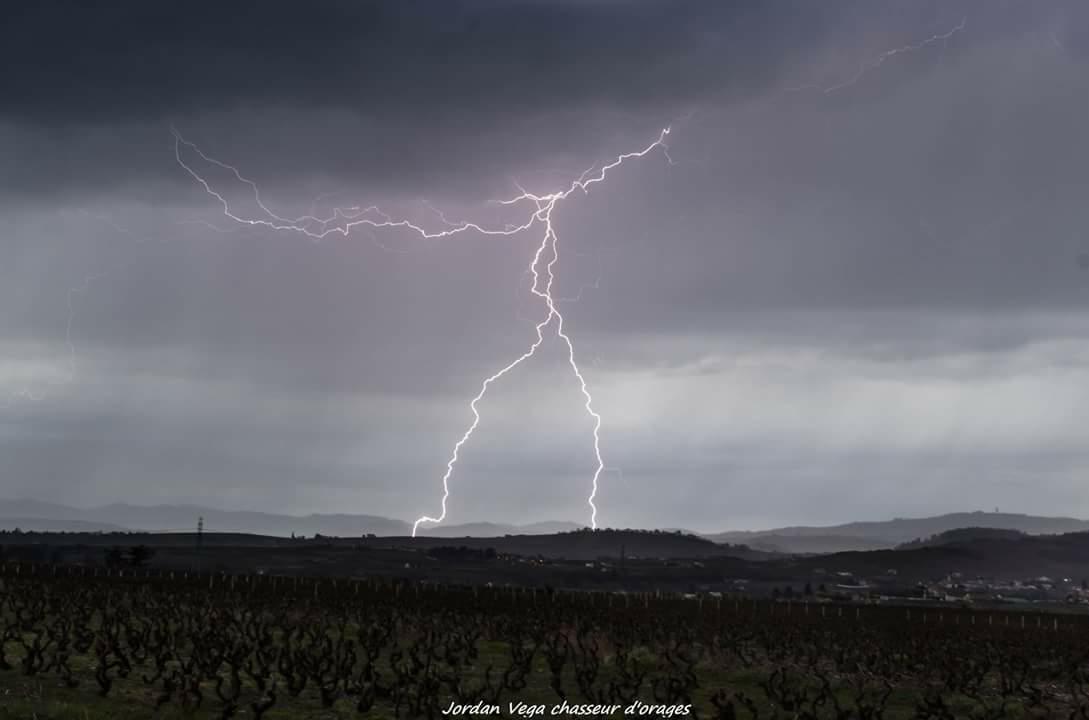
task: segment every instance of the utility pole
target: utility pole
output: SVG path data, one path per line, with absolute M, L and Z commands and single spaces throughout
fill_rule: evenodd
M 203 530 L 204 522 L 202 516 L 198 518 L 197 531 L 197 547 L 198 549 L 202 548 L 203 542 Z

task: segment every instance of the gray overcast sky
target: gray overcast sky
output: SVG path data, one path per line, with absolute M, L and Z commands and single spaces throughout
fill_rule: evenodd
M 1089 251 L 1089 9 L 1075 0 L 590 1 L 203 3 L 168 6 L 133 2 L 6 4 L 0 61 L 0 494 L 77 504 L 186 502 L 279 512 L 360 512 L 408 519 L 438 512 L 442 473 L 482 379 L 524 352 L 543 313 L 525 272 L 541 233 L 423 240 L 399 230 L 358 231 L 313 242 L 303 235 L 238 225 L 175 161 L 171 128 L 259 183 L 266 206 L 283 216 L 373 204 L 437 230 L 445 216 L 501 225 L 517 215 L 490 200 L 561 188 L 585 168 L 646 145 L 670 122 L 669 150 L 627 162 L 587 195 L 571 195 L 553 214 L 559 242 L 555 296 L 580 298 L 560 305 L 602 422 L 602 450 L 608 466 L 598 499 L 600 525 L 737 529 L 990 508 L 1089 517 L 1089 271 L 1082 267 Z M 533 359 L 493 385 L 451 481 L 449 521 L 588 519 L 593 425 L 554 336 Z M 187 154 L 243 216 L 257 217 L 245 185 Z

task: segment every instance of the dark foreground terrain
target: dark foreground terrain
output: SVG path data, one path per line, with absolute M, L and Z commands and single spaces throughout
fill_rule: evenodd
M 0 560 L 68 565 L 94 569 L 131 566 L 165 572 L 199 572 L 338 577 L 385 577 L 462 584 L 596 590 L 750 593 L 755 596 L 806 594 L 867 600 L 885 598 L 936 598 L 942 601 L 1056 603 L 1089 608 L 1089 532 L 1037 536 L 984 528 L 963 528 L 889 549 L 812 555 L 790 555 L 757 551 L 742 545 L 728 545 L 681 533 L 606 530 L 483 538 L 442 538 L 422 537 L 288 538 L 245 534 L 139 533 L 0 533 Z M 133 548 L 146 548 L 143 558 L 132 558 Z
M 0 718 L 261 718 L 437 717 L 454 702 L 508 716 L 585 717 L 570 706 L 598 705 L 598 715 L 641 717 L 762 718 L 1089 718 L 1089 620 L 1080 616 L 762 602 L 722 597 L 564 592 L 425 584 L 386 579 L 364 580 L 207 575 L 182 578 L 118 572 L 93 576 L 83 567 L 0 565 Z
M 882 550 L 812 555 L 767 553 L 675 532 L 591 531 L 484 538 L 286 538 L 244 534 L 0 533 L 0 719 L 439 717 L 454 702 L 507 716 L 583 717 L 558 703 L 603 705 L 595 715 L 618 715 L 639 701 L 628 717 L 682 715 L 705 718 L 971 719 L 1034 718 L 1089 719 L 1089 533 L 1031 536 L 1008 530 L 961 528 Z

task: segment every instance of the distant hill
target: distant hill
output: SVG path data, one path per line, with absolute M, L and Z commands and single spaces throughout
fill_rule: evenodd
M 1028 536 L 1024 531 L 994 528 L 972 527 L 970 528 L 960 528 L 943 532 L 925 539 L 916 540 L 898 545 L 895 549 L 904 550 L 972 542 L 980 540 L 1019 540 Z
M 75 508 L 61 504 L 27 500 L 0 500 L 0 529 L 81 532 L 139 531 L 158 533 L 194 532 L 198 518 L 203 517 L 205 533 L 230 533 L 280 537 L 320 535 L 349 538 L 373 535 L 383 538 L 402 538 L 411 534 L 411 523 L 381 516 L 346 514 L 322 514 L 296 515 L 224 510 L 194 505 L 137 505 L 117 503 L 91 508 Z M 745 545 L 757 556 L 766 558 L 769 554 L 816 554 L 893 549 L 912 542 L 938 538 L 937 542 L 965 540 L 961 535 L 940 539 L 945 532 L 969 528 L 1009 531 L 1031 535 L 1056 534 L 1089 531 L 1089 521 L 1071 518 L 1055 518 L 1005 513 L 951 513 L 935 517 L 849 523 L 830 527 L 799 526 L 757 531 L 735 531 L 700 536 L 702 540 L 733 546 L 729 552 L 737 557 L 741 551 L 737 546 Z M 556 521 L 519 525 L 486 522 L 420 527 L 421 535 L 443 539 L 523 537 L 564 534 L 582 528 L 578 523 Z
M 584 527 L 572 522 L 551 521 L 522 525 L 487 523 L 472 523 L 449 525 L 441 525 L 430 527 L 423 525 L 418 533 L 432 537 L 454 538 L 463 537 L 501 537 L 507 535 L 543 535 L 568 532 Z
M 1056 578 L 1089 578 L 1089 531 L 1058 535 L 1021 535 L 1014 538 L 976 538 L 958 542 L 906 549 L 840 553 L 796 561 L 794 569 L 811 571 L 819 567 L 829 572 L 847 571 L 859 577 L 880 575 L 891 569 L 897 570 L 900 580 L 938 578 L 958 571 L 966 577 L 982 576 L 1003 579 L 1022 579 L 1044 575 Z
M 379 516 L 344 514 L 313 514 L 302 516 L 243 511 L 228 511 L 193 505 L 156 505 L 146 506 L 117 503 L 91 508 L 75 508 L 61 504 L 29 500 L 0 500 L 0 529 L 12 530 L 17 527 L 26 530 L 83 532 L 110 531 L 187 532 L 195 531 L 198 518 L 203 518 L 205 531 L 209 533 L 240 533 L 288 537 L 293 534 L 311 536 L 318 534 L 329 536 L 354 537 L 370 534 L 381 536 L 402 536 L 411 534 L 411 523 Z M 544 534 L 570 531 L 579 528 L 579 524 L 568 522 L 541 522 L 523 526 L 506 524 L 476 523 L 464 525 L 442 525 L 425 530 L 429 535 L 439 537 L 497 537 L 509 534 Z
M 509 534 L 487 537 L 468 537 L 406 536 L 390 537 L 368 536 L 290 538 L 246 533 L 206 533 L 199 539 L 204 548 L 276 548 L 305 554 L 319 548 L 338 548 L 409 551 L 416 555 L 441 548 L 440 555 L 457 556 L 492 550 L 496 554 L 559 560 L 587 561 L 605 558 L 618 559 L 623 556 L 631 560 L 669 560 L 732 559 L 760 562 L 782 557 L 744 547 L 718 544 L 695 535 L 657 531 L 580 529 L 556 534 Z M 0 535 L 0 546 L 76 546 L 99 547 L 145 545 L 157 548 L 183 548 L 187 550 L 198 547 L 197 533 L 97 532 L 81 532 L 25 531 L 19 534 Z
M 367 533 L 382 534 L 405 534 L 411 526 L 401 521 L 376 516 L 336 514 L 298 516 L 242 511 L 227 511 L 193 505 L 156 505 L 146 506 L 117 503 L 91 508 L 73 508 L 65 505 L 28 500 L 0 501 L 0 517 L 37 517 L 45 529 L 63 530 L 71 521 L 109 525 L 122 529 L 158 532 L 195 531 L 198 518 L 203 517 L 205 530 L 209 532 L 233 532 L 283 536 L 289 536 L 293 533 L 311 535 L 315 533 L 355 536 Z M 44 527 L 52 522 L 57 527 Z
M 833 551 L 861 551 L 893 548 L 905 543 L 935 536 L 948 531 L 963 528 L 983 527 L 1001 530 L 1014 530 L 1031 535 L 1056 534 L 1089 531 L 1089 521 L 1062 517 L 1057 518 L 1005 513 L 970 512 L 949 514 L 923 518 L 899 518 L 887 521 L 856 522 L 826 527 L 800 526 L 779 528 L 762 531 L 737 531 L 712 534 L 703 536 L 716 542 L 743 543 L 755 548 L 770 549 L 790 553 L 817 553 Z
M 724 546 L 696 536 L 674 533 L 625 530 L 578 531 L 551 535 L 510 535 L 488 538 L 393 537 L 289 538 L 236 533 L 208 533 L 203 537 L 204 557 L 197 552 L 196 533 L 121 534 L 28 532 L 0 535 L 0 556 L 36 562 L 74 561 L 93 564 L 101 561 L 103 548 L 144 544 L 174 558 L 175 567 L 184 568 L 203 560 L 217 565 L 230 554 L 235 571 L 274 566 L 283 572 L 332 573 L 329 562 L 338 561 L 340 573 L 396 572 L 417 566 L 423 574 L 418 577 L 435 579 L 436 568 L 453 568 L 445 577 L 458 583 L 464 580 L 465 557 L 478 556 L 482 577 L 493 582 L 497 576 L 488 556 L 505 566 L 523 568 L 516 573 L 524 582 L 544 579 L 557 586 L 578 582 L 571 570 L 584 574 L 582 562 L 607 558 L 615 568 L 623 555 L 628 569 L 643 567 L 642 576 L 652 589 L 659 583 L 719 583 L 725 578 L 743 578 L 764 583 L 826 582 L 840 573 L 905 587 L 954 575 L 1022 581 L 1039 577 L 1089 579 L 1089 531 L 1049 536 L 969 530 L 946 533 L 933 544 L 882 550 L 843 552 L 820 555 L 774 555 L 742 546 Z M 566 568 L 536 572 L 537 565 L 527 559 L 539 557 L 570 563 Z M 527 558 L 521 561 L 502 560 L 509 555 Z
M 730 557 L 756 561 L 764 561 L 776 556 L 745 547 L 720 544 L 695 535 L 675 532 L 627 530 L 583 530 L 545 535 L 514 534 L 501 537 L 480 537 L 444 538 L 432 536 L 366 539 L 362 543 L 373 547 L 425 549 L 440 547 L 462 547 L 481 550 L 493 547 L 497 552 L 530 557 L 562 558 L 570 560 L 594 560 L 600 558 L 618 559 L 622 554 L 629 559 L 696 559 Z

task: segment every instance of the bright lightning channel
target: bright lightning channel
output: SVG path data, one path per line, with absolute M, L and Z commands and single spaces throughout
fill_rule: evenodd
M 609 172 L 629 160 L 641 158 L 658 148 L 672 165 L 666 142 L 671 127 L 666 127 L 643 149 L 619 155 L 610 163 L 589 168 L 562 190 L 542 195 L 532 193 L 520 187 L 521 194 L 498 203 L 507 206 L 530 204 L 532 210 L 521 224 L 507 224 L 501 229 L 486 227 L 474 222 L 452 222 L 432 207 L 446 227 L 442 230 L 430 231 L 406 219 L 395 219 L 376 207 L 358 208 L 334 208 L 331 217 L 318 217 L 314 212 L 294 218 L 283 217 L 271 211 L 261 198 L 257 184 L 243 176 L 237 168 L 208 156 L 173 128 L 175 157 L 179 165 L 220 204 L 226 217 L 238 223 L 300 233 L 317 241 L 335 232 L 346 236 L 355 227 L 405 229 L 425 239 L 445 238 L 469 231 L 496 236 L 512 236 L 539 224 L 544 230 L 528 269 L 534 280 L 529 291 L 543 301 L 548 311 L 547 316 L 535 326 L 536 339 L 524 353 L 484 380 L 478 393 L 469 403 L 474 420 L 454 447 L 442 479 L 441 513 L 436 517 L 423 515 L 414 522 L 412 530 L 414 538 L 423 523 L 438 524 L 445 520 L 450 489 L 449 484 L 462 447 L 469 441 L 481 419 L 478 406 L 492 384 L 531 357 L 544 342 L 546 328 L 554 327 L 555 334 L 566 346 L 568 363 L 580 386 L 586 411 L 593 420 L 593 443 L 596 461 L 591 490 L 588 500 L 591 528 L 597 528 L 597 507 L 595 503 L 601 474 L 607 470 L 602 457 L 600 443 L 601 415 L 593 408 L 593 400 L 585 379 L 576 361 L 573 342 L 564 329 L 564 318 L 557 306 L 560 299 L 553 299 L 554 266 L 558 259 L 557 237 L 553 224 L 553 212 L 561 202 L 577 191 L 587 194 L 592 186 L 605 180 Z M 235 213 L 226 198 L 212 187 L 209 182 L 182 159 L 183 145 L 206 162 L 232 174 L 236 180 L 252 189 L 254 201 L 265 217 L 245 218 Z

